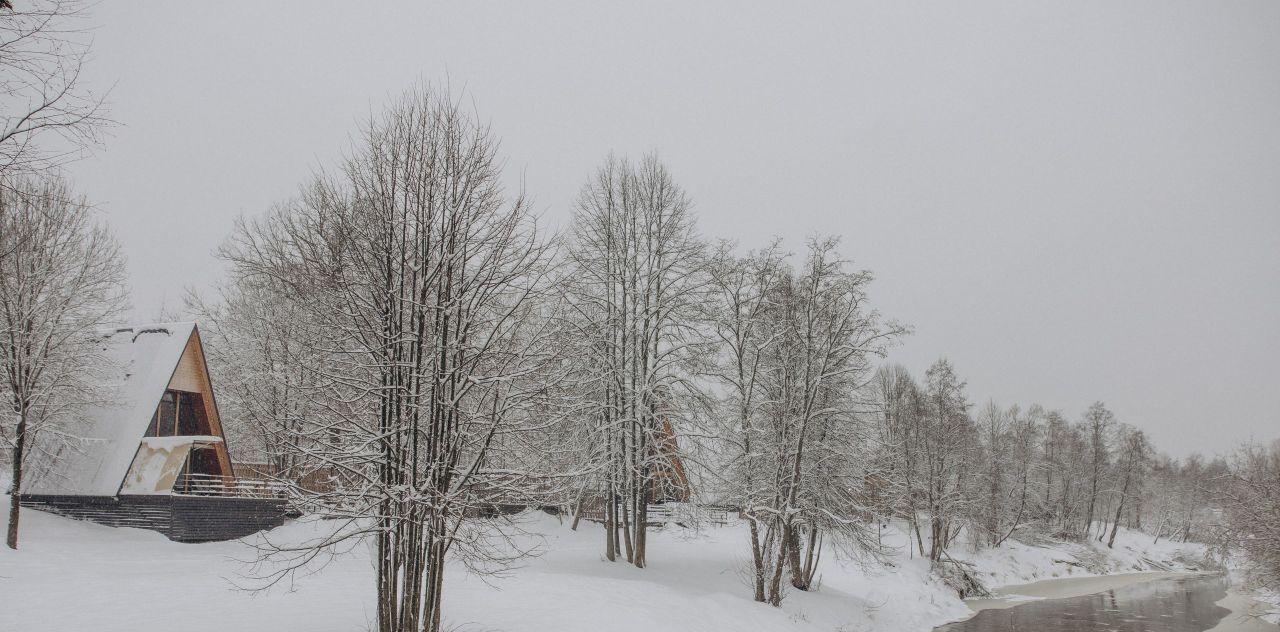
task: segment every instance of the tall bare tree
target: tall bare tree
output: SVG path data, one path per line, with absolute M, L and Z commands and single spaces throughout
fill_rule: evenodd
M 1062 518 L 1060 504 L 1054 502 L 1055 479 L 1061 487 L 1062 478 L 1054 479 L 1056 474 L 1065 469 L 1064 454 L 1067 448 L 1069 424 L 1060 412 L 1055 410 L 1049 412 L 1046 416 L 1040 450 L 1042 468 L 1044 472 L 1044 497 L 1045 517 L 1048 522 L 1053 523 Z
M 54 450 L 58 445 L 74 439 L 74 427 L 69 425 L 76 411 L 100 394 L 96 386 L 101 375 L 101 347 L 94 335 L 94 330 L 119 316 L 126 306 L 124 262 L 118 243 L 106 227 L 94 221 L 92 210 L 84 199 L 75 196 L 65 182 L 56 178 L 7 180 L 0 188 L 0 377 L 6 415 L 0 427 L 11 450 L 10 513 L 6 545 L 17 549 L 23 474 L 33 451 Z
M 303 560 L 351 540 L 371 541 L 375 552 L 378 630 L 382 632 L 437 631 L 441 625 L 446 556 L 453 555 L 478 567 L 505 559 L 503 549 L 492 546 L 495 523 L 478 518 L 492 502 L 521 502 L 539 478 L 498 457 L 520 434 L 546 426 L 547 397 L 560 363 L 538 312 L 548 281 L 553 244 L 540 232 L 523 196 L 504 194 L 496 141 L 490 131 L 445 90 L 423 87 L 411 90 L 367 126 L 355 150 L 337 176 L 321 176 L 296 199 L 262 220 L 243 224 L 223 251 L 241 275 L 269 278 L 287 288 L 312 316 L 302 319 L 314 352 L 326 355 L 305 381 L 324 410 L 301 428 L 293 449 L 335 471 L 339 484 L 328 490 L 297 489 L 298 497 L 314 512 L 336 519 L 334 534 L 302 551 L 279 550 Z
M 1126 425 L 1121 427 L 1119 444 L 1121 464 L 1118 474 L 1119 487 L 1115 516 L 1107 543 L 1108 548 L 1113 548 L 1122 514 L 1132 494 L 1145 472 L 1149 456 L 1149 446 L 1144 432 Z
M 889 365 L 878 370 L 870 398 L 883 420 L 880 436 L 882 458 L 889 461 L 878 484 L 878 500 L 885 514 L 906 518 L 910 535 L 914 534 L 915 550 L 924 555 L 925 548 L 920 525 L 922 517 L 921 503 L 928 493 L 921 460 L 923 456 L 922 444 L 926 418 L 926 395 L 907 369 L 900 365 Z
M 656 156 L 650 154 L 637 162 L 610 157 L 583 188 L 575 208 L 570 256 L 573 275 L 567 289 L 582 343 L 582 364 L 594 376 L 592 417 L 599 449 L 592 451 L 601 461 L 606 557 L 612 562 L 622 550 L 629 562 L 641 568 L 646 565 L 648 508 L 654 497 L 657 472 L 670 466 L 667 437 L 680 429 L 688 408 L 679 404 L 698 395 L 689 367 L 707 341 L 697 325 L 702 298 L 707 291 L 705 246 L 696 233 L 689 198 Z
M 743 264 L 751 280 L 745 284 L 723 269 L 716 275 L 725 297 L 726 320 L 717 326 L 727 366 L 725 382 L 730 385 L 729 404 L 737 421 L 732 432 L 744 436 L 729 469 L 741 476 L 744 510 L 752 524 L 753 588 L 756 598 L 777 605 L 782 601 L 784 580 L 798 590 L 811 588 L 825 545 L 875 552 L 878 544 L 867 528 L 875 513 L 866 484 L 871 463 L 873 425 L 862 418 L 858 395 L 872 376 L 872 363 L 905 331 L 899 324 L 884 321 L 870 305 L 867 290 L 872 275 L 864 271 L 851 271 L 836 252 L 836 239 L 812 239 L 798 269 L 780 268 L 771 250 L 755 257 L 755 264 Z
M 1031 505 L 1036 503 L 1036 496 L 1034 492 L 1036 463 L 1038 459 L 1038 447 L 1042 428 L 1041 421 L 1045 416 L 1043 408 L 1037 404 L 1033 404 L 1024 414 L 1016 405 L 1009 411 L 1012 471 L 1014 481 L 1011 491 L 1017 495 L 1016 508 L 1009 519 L 1007 532 L 993 544 L 998 546 L 1011 536 L 1022 524 L 1023 520 L 1031 510 Z
M 1115 422 L 1113 413 L 1101 402 L 1094 402 L 1085 413 L 1084 422 L 1088 438 L 1089 492 L 1084 525 L 1084 534 L 1087 538 L 1093 526 L 1096 507 L 1110 460 L 1109 433 Z
M 947 548 L 963 527 L 971 499 L 970 480 L 976 468 L 974 461 L 977 431 L 968 413 L 970 405 L 964 392 L 966 385 L 947 359 L 940 359 L 926 371 L 925 388 L 927 398 L 926 423 L 920 437 L 922 462 L 925 472 L 925 495 L 930 517 L 929 559 L 936 564 L 941 562 Z
M 984 502 L 974 505 L 981 508 L 979 515 L 975 516 L 975 522 L 982 525 L 991 546 L 995 546 L 1002 538 L 1003 524 L 1008 483 L 1007 469 L 1010 464 L 1009 454 L 1012 447 L 1006 432 L 1010 422 L 1008 413 L 990 400 L 980 413 L 979 426 L 984 449 L 983 468 L 982 474 L 985 497 Z
M 763 536 L 771 520 L 760 509 L 768 495 L 770 479 L 765 475 L 769 468 L 762 447 L 769 441 L 767 424 L 761 418 L 768 403 L 761 373 L 765 370 L 766 352 L 777 340 L 768 322 L 776 287 L 786 272 L 779 246 L 776 242 L 767 248 L 741 257 L 733 254 L 731 244 L 722 244 L 710 266 L 712 283 L 718 300 L 709 303 L 711 328 L 721 348 L 720 361 L 710 369 L 712 375 L 730 389 L 725 401 L 729 410 L 722 418 L 728 426 L 717 429 L 726 447 L 721 453 L 727 460 L 725 476 L 731 486 L 726 499 L 741 506 L 748 523 L 753 566 L 752 579 L 754 600 L 766 602 L 767 562 L 772 546 Z

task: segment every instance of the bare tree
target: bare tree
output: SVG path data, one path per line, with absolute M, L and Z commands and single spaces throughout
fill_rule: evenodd
M 921 528 L 921 503 L 928 493 L 922 465 L 922 440 L 926 415 L 926 398 L 922 390 L 906 368 L 898 364 L 878 369 L 871 398 L 884 418 L 880 441 L 889 463 L 878 483 L 878 501 L 887 515 L 900 515 L 908 520 L 908 530 L 915 536 L 916 550 L 923 556 L 925 550 Z
M 1109 431 L 1115 422 L 1113 413 L 1101 402 L 1094 402 L 1085 413 L 1084 422 L 1087 433 L 1089 450 L 1088 454 L 1089 474 L 1089 493 L 1084 526 L 1084 534 L 1087 538 L 1093 526 L 1096 506 L 1109 463 L 1110 455 L 1108 440 Z
M 862 422 L 858 396 L 872 376 L 871 359 L 882 356 L 906 329 L 884 319 L 870 307 L 866 291 L 872 277 L 867 271 L 850 271 L 836 252 L 836 239 L 812 239 L 800 268 L 781 277 L 775 285 L 761 337 L 772 342 L 761 350 L 759 378 L 764 402 L 758 419 L 765 430 L 752 450 L 767 477 L 759 497 L 750 499 L 749 513 L 765 523 L 764 535 L 757 544 L 765 568 L 756 568 L 756 575 L 764 574 L 768 601 L 777 606 L 782 600 L 782 578 L 789 569 L 791 587 L 807 591 L 812 585 L 825 542 L 864 551 L 877 551 L 877 540 L 865 529 L 875 514 L 866 489 L 874 425 Z
M 25 0 L 0 6 L 0 174 L 32 173 L 45 170 L 75 156 L 82 149 L 97 142 L 102 129 L 111 123 L 107 115 L 103 95 L 97 95 L 83 84 L 82 73 L 89 54 L 89 41 L 83 23 L 87 5 L 80 0 Z M 51 147 L 44 141 L 52 138 L 61 141 L 61 147 Z
M 1039 421 L 1045 414 L 1040 406 L 1034 405 L 1025 413 L 1016 405 L 1006 410 L 990 404 L 981 413 L 980 425 L 984 450 L 984 478 L 985 498 L 983 503 L 974 505 L 982 509 L 973 521 L 984 526 L 989 546 L 999 546 L 1015 532 L 1029 512 L 1029 503 L 1033 502 L 1033 469 L 1038 457 Z
M 93 331 L 121 314 L 127 303 L 124 288 L 125 266 L 118 244 L 107 228 L 94 222 L 91 209 L 84 199 L 75 197 L 65 182 L 56 178 L 8 180 L 0 189 L 0 376 L 4 377 L 0 388 L 8 414 L 1 427 L 11 450 L 10 514 L 6 545 L 17 549 L 23 473 L 33 451 L 49 451 L 74 438 L 74 428 L 68 425 L 79 407 L 95 396 L 102 351 Z
M 1120 431 L 1121 466 L 1119 474 L 1120 482 L 1120 487 L 1115 516 L 1107 543 L 1108 548 L 1113 548 L 1122 513 L 1131 494 L 1141 478 L 1147 464 L 1149 448 L 1145 434 L 1140 430 L 1127 426 L 1121 426 Z
M 1041 421 L 1045 415 L 1043 408 L 1034 403 L 1024 414 L 1016 405 L 1009 411 L 1010 419 L 1011 460 L 1013 465 L 1014 488 L 1017 495 L 1017 508 L 1010 519 L 1008 529 L 1002 537 L 995 541 L 994 546 L 998 546 L 1011 536 L 1022 524 L 1023 520 L 1031 510 L 1030 505 L 1036 502 L 1033 487 L 1035 479 L 1035 469 L 1038 457 L 1037 447 L 1042 430 Z
M 658 474 L 672 467 L 669 438 L 680 429 L 688 408 L 678 403 L 700 397 L 690 368 L 706 343 L 704 333 L 696 327 L 702 299 L 706 292 L 705 246 L 695 232 L 689 199 L 657 157 L 649 154 L 638 163 L 610 157 L 582 189 L 575 210 L 569 259 L 573 274 L 566 288 L 582 347 L 581 364 L 591 376 L 592 418 L 597 445 L 591 449 L 604 474 L 600 492 L 604 511 L 606 559 L 613 560 L 624 550 L 626 559 L 637 567 L 646 566 L 647 514 L 661 480 L 671 480 Z
M 941 562 L 947 548 L 963 527 L 963 519 L 968 513 L 970 476 L 973 472 L 976 429 L 968 413 L 969 404 L 964 392 L 966 386 L 947 359 L 941 359 L 933 364 L 926 374 L 927 411 L 925 428 L 921 435 L 922 464 L 925 470 L 927 504 L 930 516 L 930 560 L 936 564 Z
M 979 425 L 985 450 L 983 479 L 986 492 L 984 502 L 976 505 L 982 507 L 980 514 L 974 520 L 983 526 L 990 545 L 995 546 L 1001 540 L 1007 490 L 1006 469 L 1008 465 L 1010 447 L 1007 435 L 1008 414 L 993 402 L 989 402 L 980 413 Z
M 777 340 L 768 323 L 775 288 L 786 272 L 777 241 L 767 248 L 740 258 L 732 254 L 732 245 L 722 244 L 711 265 L 711 279 L 718 298 L 711 305 L 711 328 L 721 347 L 721 361 L 711 369 L 711 374 L 729 388 L 726 404 L 730 411 L 720 417 L 729 425 L 718 429 L 725 448 L 721 453 L 727 457 L 725 478 L 730 481 L 729 500 L 741 506 L 749 528 L 752 557 L 752 580 L 754 600 L 766 602 L 767 562 L 773 545 L 762 536 L 771 521 L 760 509 L 767 498 L 770 480 L 765 474 L 769 470 L 762 448 L 768 441 L 768 427 L 761 418 L 767 404 L 761 372 L 765 370 L 766 352 Z
M 1055 410 L 1049 412 L 1046 416 L 1040 451 L 1041 465 L 1045 475 L 1044 484 L 1044 496 L 1045 518 L 1051 525 L 1062 519 L 1062 499 L 1054 501 L 1055 481 L 1055 474 L 1064 470 L 1067 463 L 1064 459 L 1064 454 L 1067 449 L 1068 437 L 1070 431 L 1069 424 L 1060 412 Z M 1060 488 L 1065 482 L 1063 478 L 1056 479 Z
M 507 560 L 495 522 L 479 518 L 496 502 L 523 503 L 538 485 L 536 473 L 516 469 L 499 454 L 522 435 L 552 423 L 543 416 L 560 361 L 537 310 L 548 289 L 552 243 L 541 234 L 523 196 L 508 198 L 502 189 L 496 142 L 491 133 L 445 91 L 426 87 L 411 90 L 364 130 L 362 140 L 337 177 L 321 175 L 300 197 L 263 220 L 242 225 L 223 252 L 242 274 L 281 282 L 310 314 L 304 338 L 324 357 L 305 381 L 323 410 L 302 427 L 291 447 L 337 473 L 333 489 L 296 489 L 310 511 L 336 519 L 334 534 L 300 549 L 279 548 L 276 555 L 297 556 L 290 569 L 345 542 L 370 540 L 375 551 L 378 629 L 382 632 L 440 630 L 446 555 L 454 555 L 477 568 Z
M 1234 454 L 1226 470 L 1219 477 L 1221 485 L 1218 496 L 1223 507 L 1226 520 L 1220 536 L 1223 540 L 1219 545 L 1245 551 L 1253 579 L 1262 586 L 1274 590 L 1280 590 L 1280 439 L 1267 446 L 1257 445 L 1244 445 Z

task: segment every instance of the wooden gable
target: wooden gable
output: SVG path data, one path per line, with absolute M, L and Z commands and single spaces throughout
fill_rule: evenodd
M 224 439 L 215 449 L 223 472 L 231 476 L 235 476 L 226 446 L 225 435 L 220 420 L 198 328 L 194 328 L 167 386 L 169 390 L 199 393 L 205 409 L 206 418 L 210 426 L 210 434 Z

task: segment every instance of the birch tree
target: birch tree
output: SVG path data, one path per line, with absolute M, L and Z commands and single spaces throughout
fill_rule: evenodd
M 97 386 L 104 374 L 102 348 L 93 331 L 118 317 L 126 307 L 124 260 L 117 241 L 106 227 L 94 221 L 92 210 L 83 198 L 75 196 L 64 180 L 52 178 L 7 180 L 0 188 L 0 374 L 5 416 L 1 425 L 10 451 L 11 484 L 7 546 L 17 549 L 21 498 L 25 472 L 34 451 L 52 452 L 75 439 L 74 414 L 101 394 Z

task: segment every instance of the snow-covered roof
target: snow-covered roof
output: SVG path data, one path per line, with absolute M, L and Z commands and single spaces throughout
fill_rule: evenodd
M 114 496 L 119 491 L 160 400 L 169 383 L 196 328 L 192 322 L 138 325 L 99 332 L 110 372 L 115 375 L 107 386 L 108 396 L 102 404 L 91 407 L 84 412 L 82 422 L 71 431 L 82 439 L 50 455 L 34 455 L 29 482 L 23 485 L 23 494 Z

